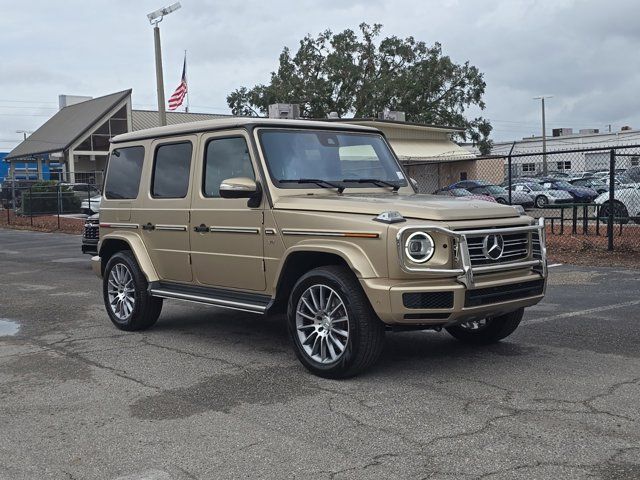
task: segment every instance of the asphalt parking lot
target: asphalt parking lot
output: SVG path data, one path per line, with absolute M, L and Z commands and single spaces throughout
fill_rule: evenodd
M 89 270 L 89 257 L 80 254 L 80 237 L 62 234 L 46 234 L 0 229 L 0 479 L 144 479 L 151 480 L 241 478 L 530 479 L 640 479 L 640 270 L 561 266 L 551 269 L 547 300 L 529 311 L 516 333 L 498 345 L 476 348 L 461 345 L 445 333 L 419 332 L 389 334 L 381 362 L 365 375 L 346 381 L 323 380 L 309 375 L 294 358 L 282 320 L 167 301 L 157 327 L 144 333 L 125 333 L 113 328 L 102 308 L 101 283 Z

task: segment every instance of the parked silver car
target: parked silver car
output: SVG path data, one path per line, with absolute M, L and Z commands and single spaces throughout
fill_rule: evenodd
M 552 205 L 566 203 L 572 203 L 573 199 L 572 195 L 566 191 L 551 189 L 547 188 L 542 185 L 535 183 L 526 183 L 515 183 L 512 187 L 512 194 L 521 192 L 529 195 L 534 198 L 534 203 L 537 208 L 543 208 L 548 205 Z
M 507 204 L 509 203 L 509 191 L 502 187 L 497 185 L 487 185 L 467 189 L 472 193 L 476 195 L 488 195 L 494 198 L 498 203 Z M 533 207 L 534 203 L 534 199 L 529 194 L 522 192 L 512 192 L 511 199 L 511 203 L 514 205 L 520 205 L 525 208 Z

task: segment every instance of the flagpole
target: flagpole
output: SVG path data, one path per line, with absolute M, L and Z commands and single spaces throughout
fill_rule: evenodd
M 185 49 L 184 67 L 185 71 L 185 79 L 187 82 L 186 102 L 185 111 L 187 114 L 189 111 L 189 89 L 187 71 L 187 66 L 186 68 L 187 62 L 187 50 Z

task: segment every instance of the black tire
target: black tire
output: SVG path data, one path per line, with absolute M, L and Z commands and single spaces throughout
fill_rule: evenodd
M 335 379 L 352 377 L 370 367 L 378 360 L 384 344 L 385 327 L 375 313 L 356 278 L 348 268 L 341 266 L 326 266 L 314 269 L 302 276 L 295 284 L 289 298 L 287 313 L 288 330 L 293 341 L 296 355 L 300 361 L 309 371 L 321 377 Z M 348 319 L 348 337 L 342 355 L 332 363 L 324 364 L 314 359 L 305 350 L 299 335 L 296 323 L 296 312 L 302 296 L 311 287 L 320 286 L 333 290 L 344 305 Z
M 496 198 L 496 202 L 502 204 L 506 205 L 508 203 L 507 200 L 501 197 L 497 197 L 499 198 Z
M 535 206 L 538 208 L 544 208 L 547 206 L 549 202 L 547 197 L 543 195 L 540 195 L 536 197 L 535 202 Z
M 614 199 L 613 205 L 614 223 L 618 222 L 626 225 L 629 221 L 629 214 L 627 209 L 625 205 L 618 201 Z M 609 216 L 610 202 L 606 201 L 600 209 L 600 217 L 602 221 L 607 221 Z
M 161 312 L 163 304 L 163 298 L 152 297 L 148 292 L 148 283 L 133 254 L 129 251 L 122 251 L 113 255 L 109 260 L 106 266 L 103 277 L 103 297 L 106 310 L 112 322 L 117 328 L 127 331 L 134 331 L 147 329 L 155 324 Z M 124 266 L 130 273 L 132 278 L 134 303 L 132 311 L 123 318 L 119 318 L 111 307 L 108 290 L 111 271 L 119 265 Z
M 446 328 L 449 333 L 457 339 L 465 343 L 479 345 L 495 343 L 505 338 L 514 332 L 521 322 L 525 308 L 520 308 L 519 310 L 497 317 L 488 317 L 484 326 L 475 330 L 458 325 Z

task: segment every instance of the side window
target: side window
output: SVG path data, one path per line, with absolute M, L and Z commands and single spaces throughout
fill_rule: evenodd
M 105 195 L 107 199 L 137 199 L 145 151 L 143 146 L 134 146 L 114 149 L 109 158 L 105 188 Z
M 242 137 L 231 137 L 210 140 L 207 144 L 205 155 L 203 182 L 203 195 L 206 197 L 220 197 L 219 192 L 220 184 L 226 179 L 237 177 L 244 177 L 256 180 L 246 140 Z
M 158 146 L 155 151 L 151 191 L 152 198 L 184 198 L 187 194 L 189 186 L 190 170 L 192 151 L 192 146 L 191 142 L 181 142 L 162 145 Z
M 519 192 L 524 191 L 524 186 L 517 185 L 519 186 L 515 186 L 515 191 Z

